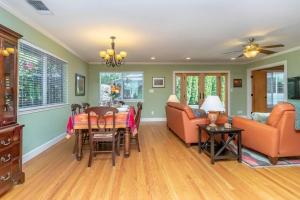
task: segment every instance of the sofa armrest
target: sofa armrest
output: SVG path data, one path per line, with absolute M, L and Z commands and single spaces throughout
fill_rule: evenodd
M 255 150 L 272 157 L 276 157 L 278 155 L 279 141 L 279 132 L 277 128 L 261 123 L 258 122 L 253 120 L 240 117 L 233 117 L 233 126 L 238 128 L 245 129 L 242 133 L 242 144 L 245 146 Z
M 208 124 L 209 124 L 209 120 L 206 118 L 197 118 L 190 120 L 191 123 L 196 126 L 199 124 L 203 125 Z

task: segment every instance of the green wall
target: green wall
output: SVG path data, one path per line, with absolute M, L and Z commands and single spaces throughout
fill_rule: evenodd
M 246 74 L 246 70 L 245 66 L 237 65 L 176 65 L 172 64 L 168 65 L 164 64 L 135 64 L 133 65 L 127 64 L 116 69 L 112 69 L 100 64 L 91 64 L 88 68 L 88 72 L 89 82 L 88 80 L 89 94 L 88 99 L 91 104 L 97 105 L 99 101 L 99 73 L 106 71 L 140 71 L 144 72 L 144 93 L 143 118 L 161 118 L 165 117 L 165 103 L 169 95 L 173 93 L 173 71 L 230 71 L 230 82 L 231 86 L 230 99 L 231 114 L 236 114 L 241 110 L 244 115 L 246 112 L 246 84 L 245 80 Z M 152 89 L 152 78 L 157 76 L 161 76 L 165 77 L 165 88 L 154 88 L 154 93 L 149 93 L 149 89 Z M 232 88 L 232 78 L 243 78 L 243 88 Z M 154 110 L 154 115 L 150 114 Z
M 80 97 L 75 97 L 75 73 L 79 73 L 87 76 L 87 64 L 64 48 L 38 31 L 0 7 L 0 24 L 1 24 L 23 35 L 23 39 L 55 55 L 63 59 L 68 62 L 67 76 L 68 82 L 68 103 L 70 104 L 74 102 L 87 102 L 87 88 L 86 86 L 86 96 Z M 18 116 L 18 122 L 21 124 L 25 124 L 23 139 L 23 152 L 26 153 L 39 146 L 47 142 L 53 138 L 65 132 L 65 130 L 67 119 L 70 113 L 69 105 L 65 105 L 65 106 L 28 114 L 22 114 Z

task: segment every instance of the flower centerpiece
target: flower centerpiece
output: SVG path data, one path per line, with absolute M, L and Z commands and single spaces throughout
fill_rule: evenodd
M 114 100 L 120 96 L 120 91 L 121 89 L 119 88 L 121 87 L 115 84 L 114 84 L 112 85 L 111 86 L 111 93 L 110 94 L 112 101 L 116 101 Z

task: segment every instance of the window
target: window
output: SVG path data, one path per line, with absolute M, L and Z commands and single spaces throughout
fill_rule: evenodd
M 63 61 L 35 47 L 27 42 L 23 41 L 20 43 L 19 54 L 19 109 L 32 108 L 43 106 L 52 105 L 66 103 L 66 80 L 65 76 L 66 72 L 66 63 Z
M 276 72 L 267 72 L 267 107 L 269 108 L 273 108 L 278 102 L 283 101 L 284 101 L 284 72 L 278 72 L 274 71 Z
M 105 73 L 100 73 L 100 102 L 107 102 L 114 98 L 115 100 L 134 101 L 142 100 L 143 98 L 143 92 L 144 76 L 143 72 L 129 72 L 123 73 L 103 72 Z M 117 94 L 112 94 L 111 90 L 117 88 Z

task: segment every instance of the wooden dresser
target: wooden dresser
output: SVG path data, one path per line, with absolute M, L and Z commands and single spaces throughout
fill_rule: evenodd
M 21 35 L 1 25 L 0 26 L 0 195 L 12 188 L 14 184 L 19 184 L 24 182 L 25 176 L 22 170 L 22 133 L 23 125 L 19 125 L 17 122 L 17 106 L 18 84 L 18 41 Z

